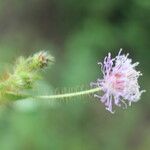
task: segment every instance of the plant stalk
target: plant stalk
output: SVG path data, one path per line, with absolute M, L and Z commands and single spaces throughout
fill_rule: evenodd
M 73 97 L 85 95 L 95 93 L 99 91 L 100 91 L 102 90 L 98 87 L 99 88 L 89 89 L 91 90 L 82 91 L 71 93 L 61 94 L 57 95 L 53 95 L 41 96 L 37 96 L 37 98 L 46 99 L 58 99 L 67 98 L 71 97 L 69 98 Z

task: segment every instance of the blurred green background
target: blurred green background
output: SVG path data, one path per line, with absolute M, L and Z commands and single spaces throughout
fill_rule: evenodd
M 140 78 L 141 88 L 148 91 L 142 95 L 141 100 L 130 107 L 126 110 L 116 109 L 116 113 L 113 115 L 106 111 L 103 105 L 97 99 L 85 97 L 54 102 L 49 100 L 49 105 L 45 102 L 31 103 L 31 100 L 25 100 L 12 106 L 1 106 L 0 111 L 0 149 L 3 150 L 93 150 L 150 150 L 150 103 L 149 99 L 150 95 L 150 71 L 149 67 L 150 59 L 150 0 L 27 0 L 23 1 L 19 0 L 0 0 L 0 52 L 1 72 L 7 70 L 5 67 L 9 68 L 18 56 L 22 55 L 27 56 L 43 49 L 49 50 L 56 57 L 56 62 L 54 66 L 43 73 L 44 77 L 44 81 L 35 86 L 35 94 L 50 94 L 52 90 L 56 93 L 64 91 L 69 91 L 73 87 L 72 91 L 88 88 L 90 82 L 101 76 L 101 71 L 97 64 L 98 61 L 102 61 L 105 55 L 110 52 L 115 56 L 118 52 L 119 48 L 123 48 L 125 53 L 129 52 L 134 62 L 139 61 L 141 65 L 137 68 L 142 71 L 144 76 Z

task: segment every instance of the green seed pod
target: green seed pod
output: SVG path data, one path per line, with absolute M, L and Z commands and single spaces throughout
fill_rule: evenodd
M 51 56 L 51 55 L 44 51 L 41 51 L 41 52 L 34 54 L 34 55 L 27 58 L 21 57 L 20 56 L 16 62 L 16 65 L 15 65 L 13 73 L 7 73 L 9 74 L 8 78 L 0 83 L 0 94 L 3 95 L 6 93 L 11 92 L 18 92 L 24 89 L 28 89 L 33 87 L 34 82 L 38 80 L 40 77 L 40 73 L 44 68 L 53 63 L 54 63 L 54 57 Z

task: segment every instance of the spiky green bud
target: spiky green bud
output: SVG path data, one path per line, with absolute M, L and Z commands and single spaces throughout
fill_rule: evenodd
M 35 81 L 39 79 L 40 75 L 40 72 L 49 65 L 53 63 L 54 63 L 54 57 L 51 56 L 51 55 L 44 51 L 40 51 L 42 52 L 37 53 L 32 56 L 31 56 L 27 58 L 21 57 L 20 56 L 16 62 L 16 64 L 12 73 L 8 73 L 8 77 L 4 81 L 0 83 L 0 94 L 2 95 L 8 92 L 17 92 L 21 90 L 26 89 L 32 88 Z

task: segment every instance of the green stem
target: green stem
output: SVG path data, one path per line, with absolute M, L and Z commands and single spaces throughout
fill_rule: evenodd
M 72 93 L 61 94 L 55 95 L 51 95 L 35 96 L 29 95 L 11 92 L 7 92 L 6 91 L 5 96 L 12 99 L 13 96 L 14 100 L 19 100 L 19 99 L 32 97 L 33 98 L 48 99 L 57 99 L 70 98 L 78 96 L 86 95 L 95 93 L 101 91 L 101 90 L 98 86 L 98 88 L 91 89 L 83 91 L 76 92 Z
M 95 93 L 99 91 L 100 91 L 102 90 L 98 87 L 99 88 L 89 89 L 91 90 L 82 91 L 71 93 L 62 94 L 56 95 L 41 96 L 37 96 L 37 98 L 46 99 L 58 99 L 67 98 L 71 97 L 69 98 L 73 97 L 85 95 Z

